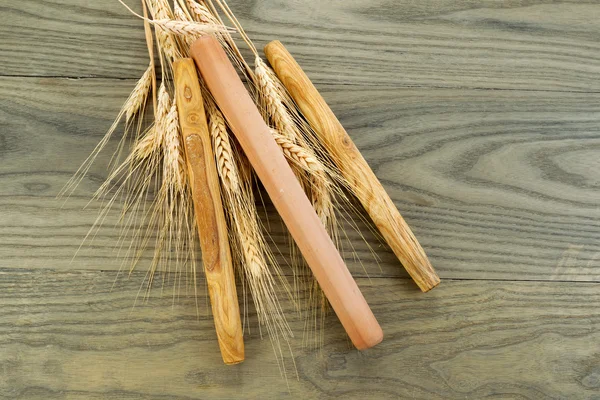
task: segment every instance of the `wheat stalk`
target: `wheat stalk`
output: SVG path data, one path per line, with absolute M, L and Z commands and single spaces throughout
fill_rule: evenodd
M 197 20 L 204 23 L 220 24 L 218 20 L 208 9 L 204 4 L 200 4 L 193 0 L 187 0 L 188 7 Z
M 141 0 L 142 4 L 143 13 L 144 21 L 144 30 L 147 48 L 150 61 L 151 74 L 152 96 L 153 111 L 157 109 L 157 92 L 156 71 L 155 66 L 154 47 L 154 43 L 151 26 L 148 21 L 148 7 L 145 0 Z
M 330 182 L 325 173 L 324 165 L 319 162 L 313 153 L 294 143 L 291 140 L 274 130 L 270 130 L 275 140 L 288 160 L 296 166 L 308 173 L 309 179 L 311 186 L 311 201 L 315 210 L 321 221 L 326 228 L 330 229 L 331 221 L 334 211 L 331 195 Z
M 181 21 L 189 21 L 187 22 L 193 21 L 193 17 L 188 13 L 187 9 L 185 9 L 175 0 L 173 9 L 174 19 Z M 188 51 L 195 39 L 195 37 L 191 35 L 184 35 L 179 39 L 183 42 L 181 48 L 181 53 L 189 57 Z
M 229 138 L 226 124 L 223 116 L 210 96 L 206 95 L 204 103 L 208 119 L 208 124 L 211 135 L 216 161 L 218 173 L 222 180 L 223 187 L 228 193 L 232 195 L 238 191 L 240 185 L 238 172 L 235 166 L 234 155 Z
M 282 89 L 276 85 L 277 79 L 272 70 L 258 57 L 255 58 L 255 74 L 256 80 L 267 114 L 272 120 L 277 130 L 291 140 L 297 142 L 300 136 L 301 136 L 295 123 L 284 104 L 282 96 Z
M 297 143 L 300 137 L 300 135 L 291 117 L 288 113 L 283 103 L 280 93 L 277 89 L 272 78 L 269 74 L 267 68 L 257 55 L 255 62 L 255 73 L 254 75 L 258 90 L 258 96 L 261 101 L 261 109 L 263 112 L 263 116 L 268 123 L 271 118 L 277 131 L 283 135 L 293 143 Z M 292 168 L 301 185 L 307 190 L 309 184 L 308 179 L 299 166 L 292 164 Z
M 108 130 L 103 137 L 83 163 L 60 191 L 58 197 L 71 195 L 87 174 L 98 155 L 106 146 L 109 142 L 124 116 L 126 121 L 124 132 L 113 156 L 113 160 L 118 160 L 122 149 L 130 131 L 131 126 L 126 122 L 130 122 L 134 115 L 143 110 L 150 88 L 152 81 L 153 71 L 151 63 L 137 83 L 122 106 L 117 116 Z M 138 123 L 136 134 L 139 134 L 141 127 Z M 116 166 L 111 169 L 109 165 L 109 169 L 112 173 Z
M 261 228 L 252 190 L 251 179 L 249 178 L 242 183 L 236 190 L 225 196 L 230 218 L 230 225 L 235 233 L 235 240 L 238 245 L 244 283 L 249 286 L 252 299 L 256 309 L 259 320 L 259 326 L 264 326 L 274 346 L 275 353 L 278 363 L 283 370 L 281 339 L 286 341 L 293 335 L 281 308 L 277 294 L 275 290 L 277 277 L 287 292 L 291 293 L 288 285 L 273 254 L 267 244 Z M 240 155 L 238 159 L 246 158 Z
M 167 127 L 167 116 L 170 110 L 171 106 L 171 102 L 169 94 L 163 81 L 159 87 L 158 96 L 158 103 L 156 113 L 155 127 L 156 131 L 156 143 L 157 147 L 161 147 L 164 143 L 164 138 Z
M 174 17 L 176 20 L 183 21 L 190 21 L 188 17 L 188 16 L 180 5 L 175 0 L 173 11 Z
M 137 83 L 124 105 L 126 121 L 128 123 L 131 119 L 145 104 L 149 94 L 152 82 L 152 75 L 153 71 L 152 66 L 150 64 L 144 73 Z
M 184 36 L 188 35 L 198 37 L 203 35 L 224 32 L 229 30 L 230 28 L 210 23 L 200 23 L 188 21 L 183 21 L 168 19 L 155 19 L 148 22 L 161 28 L 170 33 Z
M 267 113 L 272 120 L 277 130 L 287 141 L 279 136 L 279 142 L 285 155 L 293 160 L 295 164 L 310 173 L 308 178 L 311 189 L 310 195 L 313 205 L 323 224 L 332 232 L 332 219 L 335 215 L 332 194 L 333 186 L 325 173 L 325 169 L 315 153 L 307 144 L 294 119 L 290 114 L 284 102 L 286 98 L 284 89 L 276 76 L 258 56 L 255 61 L 255 74 L 261 96 L 263 100 Z M 290 151 L 293 145 L 297 146 L 294 154 Z M 303 160 L 299 160 L 292 157 L 302 155 Z M 303 165 L 301 161 L 311 160 L 309 164 Z M 312 173 L 314 168 L 320 169 L 317 174 Z
M 259 230 L 255 220 L 255 216 L 252 215 L 251 210 L 244 211 L 244 208 L 239 208 L 235 205 L 233 209 L 239 220 L 235 222 L 241 247 L 243 254 L 243 261 L 247 276 L 257 283 L 264 279 L 269 277 L 265 276 L 269 271 L 266 259 L 263 254 L 265 245 L 261 245 L 261 240 L 258 234 Z M 265 304 L 265 299 L 259 299 L 259 303 Z M 264 313 L 264 310 L 260 313 Z
M 148 275 L 147 291 L 151 287 L 157 270 L 163 265 L 167 272 L 175 272 L 173 296 L 178 293 L 179 278 L 185 265 L 189 265 L 188 273 L 191 273 L 195 292 L 196 290 L 196 271 L 195 256 L 193 252 L 196 239 L 190 188 L 187 182 L 187 169 L 181 140 L 176 102 L 172 101 L 163 82 L 159 89 L 156 121 L 152 136 L 148 135 L 140 140 L 137 145 L 140 155 L 151 155 L 156 154 L 162 158 L 162 180 L 150 215 L 148 226 L 158 230 L 153 258 Z M 144 243 L 147 243 L 151 235 L 151 231 L 147 231 Z M 166 279 L 163 275 L 163 287 Z
M 144 136 L 137 140 L 133 148 L 132 153 L 134 158 L 141 161 L 146 159 L 150 157 L 154 152 L 158 150 L 158 146 L 156 144 L 156 130 L 153 125 Z
M 288 160 L 301 168 L 306 172 L 320 176 L 324 175 L 324 170 L 323 166 L 310 151 L 308 151 L 304 148 L 296 144 L 286 136 L 282 135 L 276 130 L 272 129 L 271 133 L 277 143 Z
M 173 37 L 169 34 L 168 30 L 159 25 L 159 28 L 155 30 L 160 50 L 167 56 L 169 60 L 173 61 L 179 58 L 179 52 L 177 49 L 177 45 Z M 172 13 L 168 2 L 161 0 L 156 0 L 148 2 L 154 20 L 172 20 Z M 142 17 L 147 23 L 152 23 L 152 20 Z
M 179 128 L 178 113 L 175 100 L 165 118 L 165 155 L 164 164 L 165 170 L 163 178 L 176 188 L 178 192 L 183 192 L 186 182 L 186 164 L 181 144 Z
M 179 128 L 176 105 L 172 101 L 163 81 L 159 88 L 153 143 L 156 152 L 162 159 L 162 179 L 153 208 L 149 225 L 158 229 L 153 260 L 149 271 L 148 288 L 152 285 L 155 273 L 162 264 L 168 271 L 171 267 L 172 256 L 170 250 L 173 246 L 177 249 L 182 249 L 181 241 L 185 239 L 183 232 L 188 220 L 186 216 L 189 211 L 189 196 L 187 192 L 183 154 L 179 140 Z M 176 250 L 174 267 L 175 272 L 179 272 L 180 254 Z

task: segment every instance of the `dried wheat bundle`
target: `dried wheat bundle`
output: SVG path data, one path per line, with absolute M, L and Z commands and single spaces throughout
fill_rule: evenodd
M 189 54 L 189 45 L 200 36 L 210 34 L 215 36 L 246 80 L 250 91 L 266 122 L 273 127 L 272 134 L 309 197 L 322 223 L 336 243 L 340 242 L 338 211 L 340 204 L 348 202 L 344 190 L 345 183 L 310 128 L 300 116 L 296 106 L 275 74 L 261 59 L 253 43 L 245 33 L 225 1 L 168 0 L 142 0 L 143 16 L 122 4 L 144 21 L 150 63 L 126 100 L 114 123 L 62 192 L 69 195 L 79 184 L 100 152 L 106 147 L 123 120 L 124 128 L 107 179 L 92 197 L 105 202 L 87 238 L 94 236 L 113 208 L 120 207 L 120 239 L 118 244 L 123 260 L 122 268 L 130 272 L 149 257 L 149 267 L 142 289 L 149 291 L 156 280 L 157 273 L 162 270 L 162 287 L 172 285 L 173 297 L 178 296 L 184 284 L 197 295 L 197 230 L 172 81 L 172 62 Z M 256 205 L 251 168 L 246 158 L 233 143 L 225 119 L 207 89 L 203 87 L 203 98 L 228 225 L 231 248 L 243 289 L 245 315 L 248 311 L 246 296 L 251 299 L 257 314 L 261 334 L 263 329 L 272 341 L 278 363 L 283 366 L 283 348 L 292 335 L 276 292 L 286 292 L 300 311 L 306 310 L 305 337 L 315 334 L 315 343 L 320 343 L 323 323 L 328 303 L 322 291 L 292 246 L 292 264 L 295 269 L 293 289 L 274 256 Z M 247 64 L 220 12 L 230 22 L 254 54 L 254 69 Z M 306 289 L 310 291 L 304 304 L 299 301 L 300 293 Z M 147 105 L 151 98 L 153 106 L 151 116 Z M 155 50 L 159 64 L 155 65 Z M 129 153 L 123 155 L 129 143 Z

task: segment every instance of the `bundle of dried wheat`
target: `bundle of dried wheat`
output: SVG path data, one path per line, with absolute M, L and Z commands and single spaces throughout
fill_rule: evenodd
M 123 120 L 124 128 L 108 177 L 93 197 L 104 199 L 105 203 L 90 234 L 100 226 L 112 208 L 121 206 L 121 245 L 125 252 L 124 259 L 130 272 L 142 261 L 145 250 L 154 249 L 146 277 L 147 291 L 152 285 L 158 270 L 176 274 L 163 274 L 163 287 L 169 276 L 173 276 L 173 297 L 181 290 L 182 275 L 187 275 L 189 286 L 196 294 L 197 262 L 197 232 L 173 90 L 173 62 L 188 55 L 190 44 L 200 36 L 210 34 L 217 38 L 243 76 L 267 124 L 273 128 L 272 134 L 306 192 L 323 224 L 336 243 L 340 240 L 337 217 L 340 202 L 347 202 L 343 188 L 345 183 L 327 156 L 274 72 L 261 59 L 255 47 L 224 0 L 175 0 L 173 4 L 166 0 L 142 0 L 143 16 L 124 6 L 143 20 L 150 59 L 149 66 L 135 86 L 110 129 L 64 189 L 62 194 L 69 194 L 81 181 L 98 155 L 110 140 Z M 319 332 L 328 302 L 300 258 L 292 257 L 295 281 L 289 284 L 273 254 L 255 204 L 252 171 L 245 158 L 232 141 L 227 123 L 210 93 L 201 82 L 203 98 L 228 225 L 231 249 L 238 268 L 238 274 L 255 307 L 260 325 L 274 342 L 278 361 L 282 356 L 280 339 L 286 340 L 293 335 L 282 310 L 277 292 L 288 293 L 291 299 L 306 316 L 306 332 Z M 236 31 L 250 49 L 254 59 L 254 69 L 247 63 L 232 36 Z M 307 304 L 299 301 L 300 291 L 310 290 Z M 126 156 L 120 157 L 129 142 L 131 146 Z M 149 101 L 153 103 L 152 112 L 146 106 Z M 234 27 L 228 28 L 221 15 Z M 157 75 L 163 78 L 157 84 Z

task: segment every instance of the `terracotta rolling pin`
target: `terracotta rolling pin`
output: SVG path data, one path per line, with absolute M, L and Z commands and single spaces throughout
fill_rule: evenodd
M 196 68 L 193 59 L 182 59 L 173 63 L 176 99 L 192 194 L 202 253 L 202 257 L 209 293 L 214 321 L 222 357 L 225 364 L 236 364 L 244 361 L 244 347 L 242 327 L 225 217 L 221 199 L 220 189 L 210 135 L 207 124 Z
M 387 242 L 410 275 L 422 291 L 426 292 L 438 285 L 440 280 L 419 243 L 381 184 L 341 124 L 318 91 L 291 55 L 279 41 L 273 41 L 266 46 L 264 51 L 272 67 L 297 104 L 308 121 L 332 156 L 334 161 Z
M 191 54 L 215 99 L 226 118 L 249 160 L 279 213 L 353 343 L 360 350 L 374 346 L 382 340 L 383 332 L 341 257 L 318 217 L 255 105 L 228 58 L 218 42 L 212 37 L 208 36 L 198 39 L 191 47 Z

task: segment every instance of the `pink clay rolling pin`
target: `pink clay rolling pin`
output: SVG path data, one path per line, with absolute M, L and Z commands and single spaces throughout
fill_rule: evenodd
M 210 36 L 199 38 L 191 47 L 191 54 L 209 88 L 253 167 L 279 213 L 353 343 L 360 351 L 377 345 L 383 338 L 383 332 L 331 239 L 327 233 L 264 121 L 230 61 L 216 39 Z

